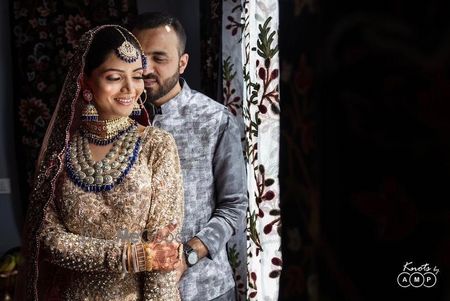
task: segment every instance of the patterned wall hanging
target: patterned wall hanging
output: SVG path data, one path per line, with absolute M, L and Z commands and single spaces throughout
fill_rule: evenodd
M 15 128 L 17 158 L 21 158 L 18 162 L 21 193 L 21 198 L 25 209 L 27 204 L 29 189 L 34 173 L 35 164 L 44 135 L 62 86 L 73 49 L 79 37 L 87 30 L 97 25 L 106 23 L 127 24 L 129 19 L 137 13 L 135 1 L 117 0 L 102 1 L 98 0 L 71 1 L 41 0 L 17 0 L 12 2 L 12 34 L 14 90 L 14 94 L 16 129 Z

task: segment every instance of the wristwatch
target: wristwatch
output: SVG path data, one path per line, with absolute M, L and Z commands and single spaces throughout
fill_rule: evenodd
M 184 244 L 184 252 L 187 265 L 190 267 L 196 264 L 198 261 L 199 260 L 197 252 L 189 245 L 188 244 Z

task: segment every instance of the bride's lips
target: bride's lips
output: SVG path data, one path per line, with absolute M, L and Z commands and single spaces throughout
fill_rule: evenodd
M 116 101 L 121 104 L 124 105 L 132 105 L 133 103 L 134 98 L 132 97 L 117 97 L 119 98 L 115 98 L 115 102 Z

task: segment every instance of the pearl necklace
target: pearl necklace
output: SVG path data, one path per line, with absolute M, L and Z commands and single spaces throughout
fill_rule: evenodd
M 89 140 L 78 133 L 75 134 L 66 151 L 66 167 L 68 175 L 72 182 L 87 192 L 92 192 L 109 191 L 116 185 L 122 182 L 124 178 L 129 172 L 136 160 L 140 149 L 141 139 L 138 134 L 137 125 L 133 124 L 131 129 L 117 139 L 110 150 L 102 160 L 96 162 L 92 159 L 92 155 L 89 146 Z

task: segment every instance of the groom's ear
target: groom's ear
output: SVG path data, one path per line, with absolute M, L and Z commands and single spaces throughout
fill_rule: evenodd
M 180 75 L 183 74 L 187 66 L 189 59 L 189 55 L 186 53 L 185 53 L 181 55 L 179 63 L 179 73 Z

